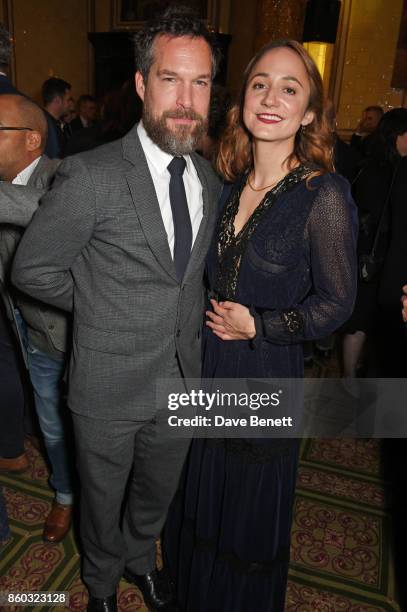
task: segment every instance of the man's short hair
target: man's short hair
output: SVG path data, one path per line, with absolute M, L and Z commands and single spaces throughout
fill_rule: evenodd
M 12 44 L 10 35 L 8 31 L 3 24 L 0 24 L 0 69 L 7 69 L 10 63 Z
M 51 77 L 44 82 L 42 86 L 42 96 L 44 107 L 50 103 L 57 97 L 63 97 L 66 91 L 71 89 L 71 84 L 61 78 Z
M 185 36 L 195 38 L 203 38 L 207 43 L 210 49 L 212 58 L 212 78 L 215 76 L 218 63 L 218 52 L 214 45 L 214 40 L 213 36 L 207 27 L 203 19 L 199 18 L 195 12 L 188 7 L 175 5 L 168 8 L 159 16 L 155 19 L 148 22 L 145 27 L 136 34 L 134 38 L 135 46 L 135 58 L 136 68 L 142 75 L 146 82 L 151 66 L 154 61 L 154 43 L 157 37 L 164 35 L 175 38 Z

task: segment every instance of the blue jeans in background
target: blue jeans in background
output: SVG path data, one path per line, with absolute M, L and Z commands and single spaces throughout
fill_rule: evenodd
M 27 336 L 25 323 L 17 310 L 16 315 L 21 334 L 24 339 L 30 379 L 33 387 L 36 411 L 52 471 L 49 482 L 56 492 L 56 501 L 61 504 L 71 505 L 73 500 L 71 470 L 66 446 L 67 436 L 67 422 L 69 418 L 68 410 L 61 391 L 61 382 L 65 368 L 65 357 L 53 357 L 41 351 L 30 344 Z M 70 452 L 74 452 L 74 446 L 72 441 Z

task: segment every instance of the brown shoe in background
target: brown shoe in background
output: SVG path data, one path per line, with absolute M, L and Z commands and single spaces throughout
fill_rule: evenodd
M 54 501 L 50 512 L 45 522 L 43 533 L 43 540 L 52 543 L 57 543 L 63 540 L 70 528 L 72 515 L 72 505 L 63 505 Z
M 0 471 L 5 472 L 12 472 L 16 473 L 23 472 L 29 467 L 29 462 L 26 453 L 24 453 L 14 458 L 0 458 Z

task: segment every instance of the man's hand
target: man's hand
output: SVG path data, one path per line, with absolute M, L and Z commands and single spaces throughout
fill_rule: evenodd
M 402 288 L 404 294 L 401 299 L 403 307 L 402 312 L 403 319 L 406 324 L 407 322 L 407 285 L 406 285 Z
M 206 311 L 209 320 L 206 321 L 206 325 L 212 329 L 213 333 L 223 340 L 246 340 L 254 338 L 256 334 L 255 324 L 254 319 L 248 308 L 240 304 L 228 301 L 219 303 L 212 298 L 211 303 L 214 311 Z

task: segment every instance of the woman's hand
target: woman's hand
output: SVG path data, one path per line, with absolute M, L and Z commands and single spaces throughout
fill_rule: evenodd
M 248 308 L 240 304 L 228 301 L 218 303 L 215 299 L 210 299 L 214 311 L 206 311 L 209 320 L 206 321 L 206 325 L 212 329 L 213 333 L 223 340 L 246 340 L 254 338 L 256 334 L 255 321 Z

